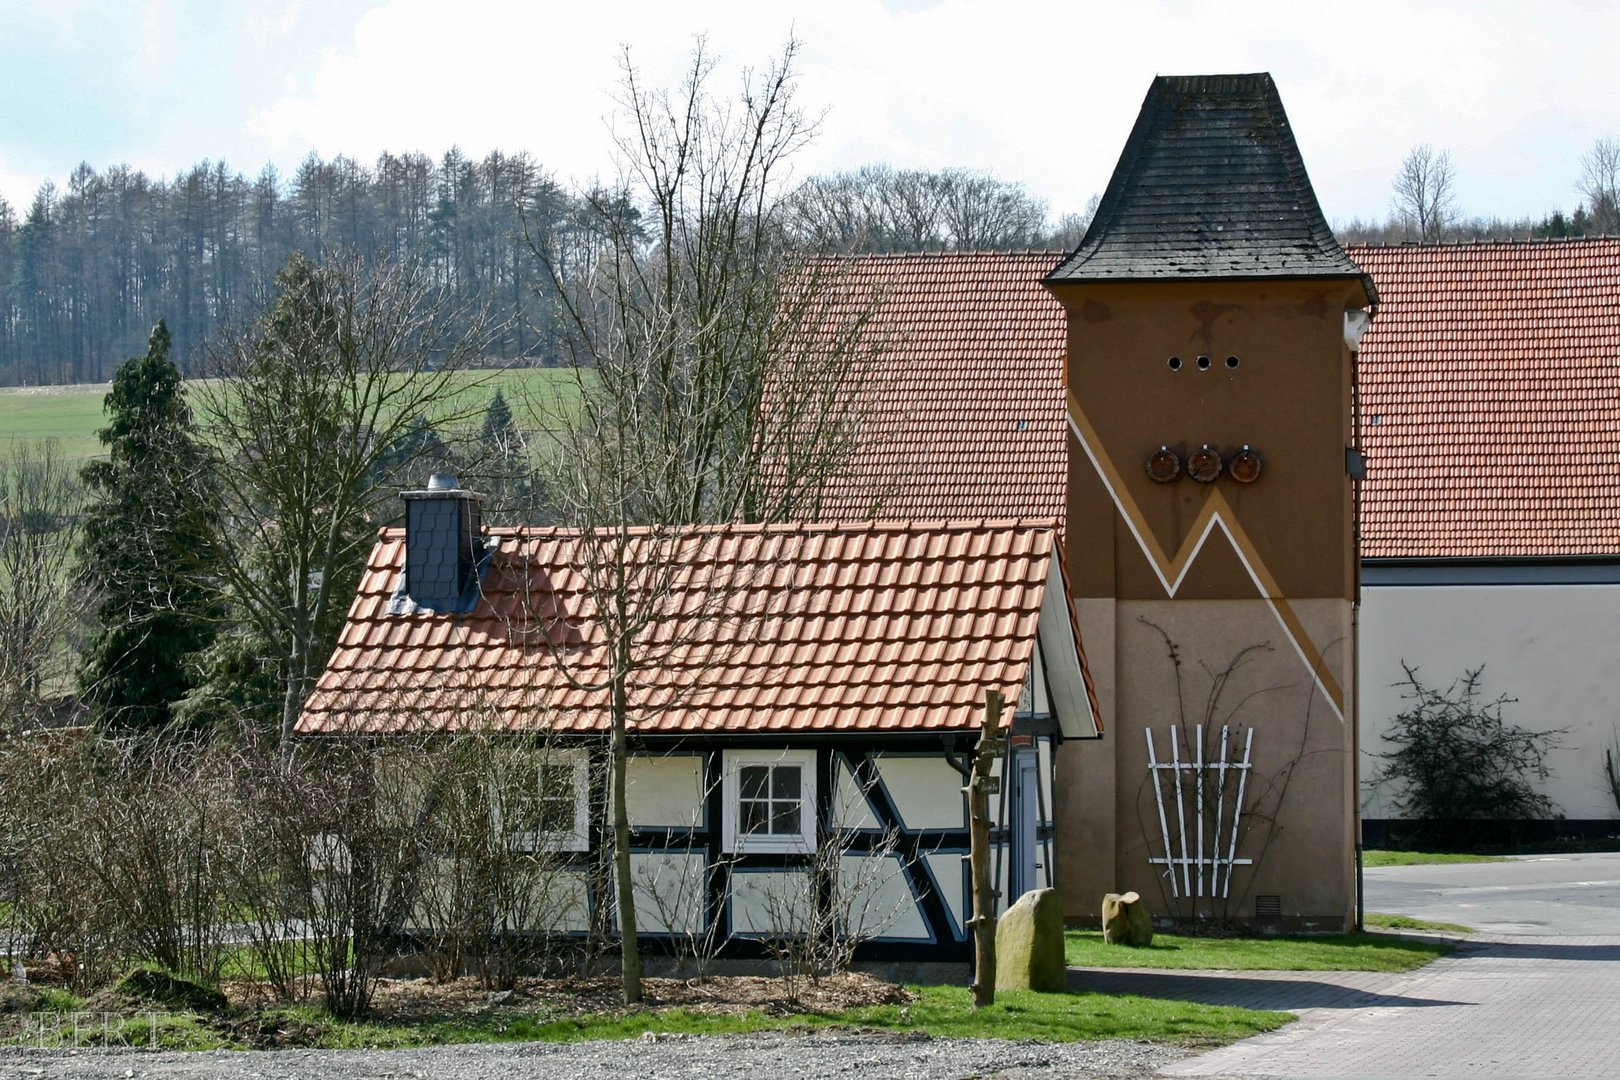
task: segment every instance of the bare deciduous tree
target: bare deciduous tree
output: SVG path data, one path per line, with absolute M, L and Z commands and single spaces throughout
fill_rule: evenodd
M 788 226 L 805 245 L 832 251 L 887 252 L 949 250 L 993 250 L 1036 246 L 1049 242 L 1046 230 L 1046 205 L 1015 183 L 1000 180 L 988 173 L 959 168 L 936 170 L 896 170 L 881 164 L 808 180 L 786 205 Z
M 1393 209 L 1404 225 L 1407 237 L 1435 243 L 1443 239 L 1457 214 L 1454 187 L 1455 179 L 1448 151 L 1434 149 L 1426 143 L 1414 147 L 1403 161 L 1393 183 Z
M 1582 173 L 1577 189 L 1588 198 L 1588 210 L 1596 230 L 1608 234 L 1620 234 L 1620 141 L 1612 137 L 1605 137 L 1597 140 L 1581 160 Z
M 594 265 L 565 272 L 562 253 L 539 242 L 534 246 L 562 299 L 573 342 L 580 404 L 562 436 L 552 494 L 556 516 L 580 534 L 574 567 L 582 577 L 591 620 L 588 648 L 556 654 L 572 681 L 606 698 L 610 768 L 608 802 L 624 997 L 639 1000 L 641 976 L 625 789 L 628 746 L 633 725 L 677 703 L 719 659 L 717 641 L 741 639 L 740 622 L 765 618 L 750 583 L 783 555 L 791 539 L 704 528 L 705 524 L 792 520 L 812 513 L 823 486 L 854 450 L 853 429 L 865 401 L 860 388 L 873 356 L 860 340 L 864 319 L 846 311 L 832 319 L 823 300 L 839 267 L 836 260 L 794 259 L 782 221 L 786 163 L 814 134 L 814 124 L 793 103 L 795 43 L 790 41 L 767 70 L 746 75 L 735 100 L 720 100 L 711 91 L 713 61 L 700 42 L 677 93 L 648 89 L 625 55 L 618 122 L 621 181 L 614 193 L 588 195 L 595 233 L 605 238 Z
M 456 374 L 481 353 L 482 324 L 429 282 L 414 264 L 370 265 L 351 255 L 316 264 L 296 255 L 275 279 L 279 292 L 253 327 L 225 335 L 212 351 L 213 374 L 223 377 L 201 390 L 199 408 L 209 438 L 226 460 L 218 473 L 223 517 L 221 567 L 240 613 L 275 649 L 284 684 L 280 732 L 287 737 L 336 637 L 379 518 L 393 513 L 393 470 L 409 470 L 432 443 L 415 437 L 424 415 L 455 425 L 473 412 Z
M 82 492 L 54 440 L 33 444 L 13 439 L 0 463 L 0 708 L 7 719 L 21 719 L 41 705 L 53 675 L 64 674 L 67 655 L 63 640 L 83 615 L 82 589 L 72 580 Z

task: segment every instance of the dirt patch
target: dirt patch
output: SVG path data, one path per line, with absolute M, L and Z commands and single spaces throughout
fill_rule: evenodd
M 756 1011 L 779 1017 L 830 1013 L 870 1006 L 908 1003 L 917 999 L 910 990 L 864 973 L 848 973 L 793 984 L 763 976 L 721 976 L 700 980 L 645 978 L 643 1003 L 628 1008 L 621 1003 L 618 980 L 611 976 L 524 980 L 511 990 L 490 991 L 472 977 L 440 982 L 427 979 L 383 979 L 378 982 L 369 1019 L 378 1024 L 428 1028 L 442 1022 L 498 1031 L 520 1017 L 555 1019 L 677 1009 L 720 1015 L 737 1015 Z M 233 978 L 220 986 L 229 1004 L 223 1010 L 178 1008 L 174 1016 L 188 1015 L 232 1045 L 255 1049 L 301 1048 L 319 1045 L 333 1034 L 338 1022 L 316 1011 L 283 1009 L 263 983 Z M 82 1008 L 115 1016 L 135 1015 L 153 1008 L 152 996 L 108 986 L 83 1003 Z M 39 1006 L 39 990 L 0 979 L 0 1014 L 30 1011 Z M 0 1039 L 11 1033 L 0 1021 Z M 319 1005 L 318 993 L 309 1004 Z
M 838 1011 L 873 1005 L 906 1003 L 915 1000 L 914 993 L 865 973 L 846 973 L 798 983 L 792 995 L 783 980 L 759 976 L 719 976 L 701 980 L 649 978 L 643 980 L 644 1000 L 639 1009 L 685 1008 L 707 1012 L 738 1014 L 756 1010 L 775 1015 Z M 495 1010 L 531 1013 L 539 1011 L 564 1016 L 625 1012 L 617 979 L 611 976 L 521 981 L 512 991 L 490 992 L 471 977 L 439 983 L 424 979 L 379 981 L 372 1011 L 379 1020 L 418 1021 L 435 1016 Z

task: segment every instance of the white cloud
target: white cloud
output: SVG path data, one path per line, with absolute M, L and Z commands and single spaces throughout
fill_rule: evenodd
M 1275 75 L 1328 216 L 1383 216 L 1393 171 L 1412 144 L 1426 141 L 1452 152 L 1463 209 L 1473 213 L 1517 215 L 1573 206 L 1578 157 L 1600 134 L 1620 132 L 1613 108 L 1613 42 L 1620 40 L 1620 8 L 1579 4 L 1369 2 L 1349 10 L 1269 0 L 1215 5 L 1145 1 L 1109 6 L 1047 0 L 903 2 L 872 0 L 671 3 L 640 0 L 560 5 L 514 0 L 384 0 L 361 11 L 359 0 L 285 9 L 273 20 L 254 4 L 227 7 L 216 20 L 197 18 L 194 0 L 170 0 L 142 23 L 154 33 L 173 23 L 197 54 L 228 57 L 213 69 L 170 57 L 157 135 L 129 120 L 131 131 L 98 152 L 170 174 L 208 156 L 252 171 L 266 159 L 289 171 L 307 152 L 371 159 L 382 150 L 525 150 L 564 179 L 585 179 L 611 171 L 608 130 L 619 47 L 626 43 L 649 84 L 676 83 L 697 35 L 705 33 L 725 67 L 715 86 L 727 89 L 738 65 L 766 63 L 792 29 L 802 39 L 801 102 L 827 112 L 822 138 L 802 157 L 801 173 L 886 160 L 900 166 L 968 165 L 1025 183 L 1059 212 L 1077 208 L 1104 185 L 1153 74 L 1269 70 Z M 247 46 L 206 38 L 231 32 Z M 144 98 L 132 86 L 130 110 Z M 17 149 L 13 162 L 37 157 Z
M 7 202 L 19 220 L 26 215 L 33 197 L 44 177 L 8 168 L 4 160 L 0 158 L 0 198 Z

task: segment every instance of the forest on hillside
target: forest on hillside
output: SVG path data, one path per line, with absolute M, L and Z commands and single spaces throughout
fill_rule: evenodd
M 46 183 L 23 214 L 0 198 L 0 387 L 105 381 L 124 358 L 140 353 L 154 323 L 165 319 L 173 338 L 172 355 L 184 375 L 204 374 L 203 348 L 218 329 L 247 322 L 264 307 L 263 289 L 294 250 L 316 259 L 339 250 L 386 262 L 417 261 L 437 287 L 488 307 L 496 322 L 486 358 L 493 364 L 551 365 L 562 359 L 552 282 L 532 248 L 537 243 L 562 253 L 559 267 L 590 267 L 602 246 L 600 204 L 617 201 L 632 220 L 640 212 L 626 196 L 605 190 L 569 192 L 528 155 L 494 152 L 475 160 L 453 149 L 436 160 L 420 153 L 385 154 L 369 167 L 344 155 L 325 161 L 311 155 L 289 179 L 268 168 L 251 178 L 219 162 L 203 162 L 168 181 L 122 165 L 98 171 L 81 164 L 62 186 Z M 1017 185 L 965 170 L 899 171 L 879 167 L 811 180 L 779 223 L 796 241 L 843 250 L 924 250 L 1074 245 L 1085 223 L 1072 217 L 1049 226 L 1045 206 Z
M 120 165 L 98 171 L 83 163 L 60 185 L 47 181 L 23 211 L 0 199 L 0 387 L 106 381 L 121 360 L 141 352 L 151 327 L 162 318 L 172 332 L 174 360 L 185 375 L 205 374 L 204 345 L 222 329 L 243 325 L 266 308 L 265 287 L 295 250 L 318 260 L 338 250 L 389 263 L 416 261 L 440 290 L 481 304 L 495 318 L 486 363 L 552 366 L 565 359 L 553 281 L 534 252 L 537 244 L 557 253 L 556 268 L 584 273 L 604 247 L 601 208 L 609 204 L 633 222 L 644 208 L 620 190 L 567 190 L 528 154 L 492 152 L 477 160 L 452 149 L 435 160 L 422 153 L 384 154 L 369 166 L 349 157 L 308 157 L 290 178 L 268 167 L 252 177 L 207 160 L 168 180 Z M 1074 248 L 1083 236 L 1092 209 L 1056 219 L 1021 184 L 967 169 L 899 170 L 879 165 L 810 179 L 782 203 L 775 225 L 790 245 L 833 251 Z M 1510 221 L 1469 216 L 1455 201 L 1455 174 L 1444 150 L 1415 146 L 1392 181 L 1391 211 L 1384 221 L 1354 220 L 1337 226 L 1342 243 L 1559 237 L 1615 231 L 1620 144 L 1603 138 L 1579 164 L 1585 204 Z

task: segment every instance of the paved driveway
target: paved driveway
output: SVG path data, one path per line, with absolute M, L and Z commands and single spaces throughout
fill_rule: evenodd
M 1168 1066 L 1162 1075 L 1241 1077 L 1589 1077 L 1620 1078 L 1620 854 L 1515 859 L 1505 863 L 1381 869 L 1367 872 L 1368 909 L 1459 922 L 1482 929 L 1453 955 L 1410 974 L 1332 973 L 1074 973 L 1078 985 L 1299 1012 L 1301 1021 L 1284 1029 Z
M 1368 869 L 1365 873 L 1367 908 L 1372 911 L 1399 913 L 1471 926 L 1481 932 L 1509 935 L 1620 935 L 1620 852 L 1582 855 L 1516 857 L 1504 862 Z

